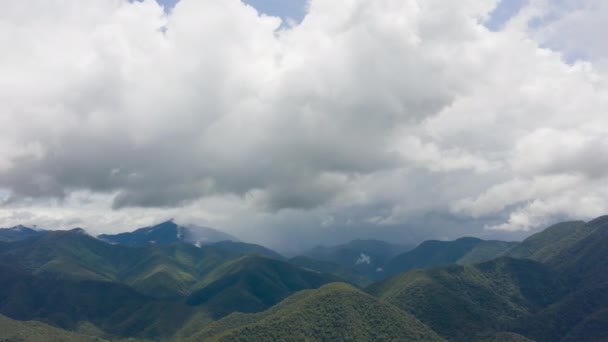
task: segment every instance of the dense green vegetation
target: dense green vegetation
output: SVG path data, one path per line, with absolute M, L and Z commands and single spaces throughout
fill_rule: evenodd
M 5 342 L 19 342 L 23 341 L 34 342 L 101 342 L 106 341 L 101 339 L 71 332 L 56 328 L 40 322 L 32 321 L 17 321 L 0 314 L 0 341 Z
M 502 254 L 522 259 L 500 258 L 476 265 L 464 266 L 451 266 L 407 272 L 370 286 L 367 291 L 388 301 L 413 314 L 443 336 L 453 340 L 467 340 L 489 338 L 498 331 L 515 333 L 537 341 L 588 341 L 603 340 L 608 337 L 606 308 L 608 308 L 608 244 L 608 217 L 601 217 L 588 223 L 580 222 L 569 222 L 558 224 L 530 237 Z
M 480 239 L 467 237 L 452 241 L 439 241 L 433 240 L 424 242 L 412 250 L 403 253 L 396 256 L 389 261 L 385 268 L 386 272 L 390 275 L 396 274 L 414 269 L 423 268 L 427 268 L 436 266 L 447 265 L 455 263 L 463 257 L 479 244 L 484 241 Z
M 208 326 L 189 341 L 392 341 L 441 341 L 441 338 L 412 316 L 386 303 L 380 301 L 346 284 L 335 283 L 324 286 L 317 290 L 307 290 L 290 297 L 274 307 L 264 312 L 256 314 L 233 314 Z
M 502 255 L 506 252 L 519 244 L 518 242 L 513 242 L 497 241 L 492 240 L 488 241 L 483 241 L 478 244 L 469 251 L 462 257 L 455 262 L 463 265 L 470 265 L 487 261 L 491 260 L 497 257 Z
M 79 340 L 118 340 L 129 338 L 169 341 L 263 341 L 270 340 L 303 341 L 445 340 L 456 341 L 606 341 L 608 334 L 608 216 L 588 222 L 567 222 L 553 226 L 519 243 L 464 238 L 453 241 L 427 241 L 411 251 L 398 254 L 400 247 L 376 241 L 356 240 L 346 245 L 316 249 L 317 258 L 301 256 L 287 260 L 277 253 L 260 246 L 238 242 L 221 242 L 198 247 L 186 243 L 153 244 L 137 247 L 110 244 L 89 236 L 82 230 L 48 232 L 10 242 L 0 241 L 0 315 L 0 341 Z M 376 266 L 389 264 L 389 271 L 410 270 L 369 285 L 364 292 L 344 283 L 327 283 L 345 280 L 361 287 L 387 274 Z
M 190 305 L 204 305 L 215 318 L 219 318 L 236 311 L 241 312 L 257 312 L 268 308 L 295 292 L 306 289 L 317 288 L 324 284 L 338 280 L 338 278 L 328 275 L 302 269 L 285 262 L 258 256 L 246 256 L 221 266 L 213 275 L 216 279 L 205 286 L 200 290 L 192 294 L 188 300 Z
M 538 233 L 531 236 L 524 241 L 507 252 L 505 255 L 515 258 L 525 258 L 535 260 L 541 262 L 546 262 L 553 258 L 580 240 L 588 236 L 593 231 L 592 227 L 581 221 L 573 221 L 571 222 L 565 222 L 554 225 Z
M 607 329 L 608 317 L 606 313 L 608 306 L 608 275 L 606 271 L 608 267 L 608 217 L 601 217 L 582 226 L 578 224 L 573 226 L 570 230 L 562 228 L 561 237 L 558 242 L 560 248 L 552 247 L 557 241 L 544 234 L 546 238 L 544 243 L 538 243 L 538 235 L 531 237 L 536 244 L 538 251 L 559 250 L 548 255 L 544 260 L 559 274 L 568 280 L 568 294 L 527 319 L 521 321 L 517 328 L 521 332 L 538 341 L 552 341 L 556 340 L 573 341 L 593 341 L 606 340 L 608 333 Z M 538 252 L 532 255 L 539 256 Z
M 183 323 L 197 317 L 205 323 L 209 315 L 220 317 L 234 311 L 254 312 L 263 310 L 298 290 L 318 287 L 339 278 L 302 269 L 285 262 L 262 257 L 241 257 L 242 253 L 237 247 L 229 251 L 208 246 L 200 248 L 186 244 L 176 244 L 168 246 L 151 245 L 139 248 L 106 244 L 79 231 L 53 232 L 37 238 L 0 246 L 0 260 L 12 267 L 6 269 L 0 281 L 0 288 L 6 296 L 0 303 L 0 312 L 19 319 L 40 319 L 67 329 L 75 329 L 81 321 L 90 322 L 104 331 L 120 336 L 168 336 L 180 329 Z
M 441 335 L 455 341 L 469 341 L 482 335 L 502 330 L 518 318 L 536 311 L 560 297 L 565 290 L 561 280 L 546 266 L 530 260 L 521 260 L 506 258 L 501 258 L 474 266 L 454 265 L 426 270 L 417 270 L 401 274 L 370 286 L 367 292 L 389 302 L 412 314 Z
M 0 313 L 17 320 L 38 320 L 68 330 L 76 330 L 84 323 L 90 324 L 111 336 L 134 336 L 149 337 L 170 336 L 181 327 L 182 322 L 187 320 L 196 313 L 203 312 L 203 308 L 192 307 L 176 302 L 163 301 L 145 296 L 127 286 L 110 282 L 88 281 L 78 281 L 29 275 L 4 266 L 0 268 Z
M 604 216 L 587 223 L 587 234 L 583 237 L 579 237 L 576 241 L 565 246 L 553 257 L 547 260 L 547 264 L 553 266 L 557 271 L 570 277 L 573 289 L 597 288 L 599 286 L 603 286 L 608 283 L 608 248 L 608 216 Z
M 0 257 L 5 262 L 35 274 L 71 279 L 119 282 L 131 286 L 142 293 L 159 298 L 171 298 L 189 295 L 201 277 L 228 260 L 237 256 L 224 251 L 206 247 L 200 248 L 186 244 L 176 244 L 168 246 L 151 245 L 139 248 L 130 248 L 125 246 L 108 244 L 78 231 L 69 231 L 65 232 L 51 232 L 43 236 L 14 243 L 0 248 Z

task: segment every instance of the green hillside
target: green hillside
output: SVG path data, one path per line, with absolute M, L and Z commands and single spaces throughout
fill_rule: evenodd
M 234 311 L 257 312 L 268 308 L 296 291 L 317 287 L 340 278 L 304 269 L 286 262 L 258 256 L 242 256 L 243 252 L 260 249 L 254 245 L 231 244 L 229 249 L 210 246 L 197 247 L 181 243 L 165 246 L 150 245 L 143 247 L 130 247 L 105 243 L 76 230 L 65 232 L 50 232 L 42 237 L 0 245 L 0 263 L 12 265 L 0 280 L 0 311 L 18 319 L 39 319 L 65 329 L 74 329 L 83 322 L 89 322 L 105 332 L 119 336 L 169 336 L 178 331 L 194 329 L 194 325 L 208 322 L 210 317 L 222 317 Z
M 458 239 L 454 241 L 439 241 L 433 240 L 424 242 L 417 247 L 410 251 L 405 252 L 394 257 L 386 265 L 385 270 L 388 275 L 392 275 L 411 270 L 452 264 L 455 263 L 484 241 L 480 239 L 467 237 Z
M 562 299 L 533 315 L 517 322 L 514 326 L 516 331 L 538 341 L 605 341 L 608 337 L 607 325 L 608 321 L 607 309 L 608 305 L 608 285 L 592 289 L 586 289 L 573 292 Z
M 515 320 L 538 310 L 559 298 L 565 290 L 563 283 L 548 267 L 530 260 L 521 260 L 506 258 L 502 258 L 472 266 L 455 265 L 425 270 L 417 270 L 401 274 L 370 286 L 367 292 L 389 302 L 418 318 L 442 336 L 454 341 L 469 341 L 481 335 L 501 331 Z
M 582 239 L 588 236 L 594 229 L 593 227 L 588 225 L 582 221 L 567 222 L 559 223 L 529 237 L 518 245 L 510 250 L 504 255 L 515 258 L 525 258 L 535 260 L 541 262 L 546 262 L 555 257 L 563 251 Z
M 91 324 L 105 333 L 115 336 L 159 337 L 172 335 L 186 321 L 192 316 L 199 313 L 200 309 L 176 302 L 166 302 L 145 296 L 124 285 L 109 282 L 89 281 L 80 281 L 34 276 L 0 265 L 0 313 L 17 320 L 38 320 L 68 330 L 76 330 L 84 323 Z
M 169 246 L 149 246 L 142 249 L 140 259 L 127 267 L 118 267 L 120 271 L 117 275 L 117 280 L 133 287 L 143 293 L 159 298 L 171 298 L 188 296 L 195 290 L 199 288 L 198 283 L 214 270 L 237 256 L 227 252 L 208 247 L 199 248 L 188 244 L 179 243 Z
M 216 278 L 201 289 L 192 294 L 188 299 L 189 305 L 202 305 L 215 317 L 222 317 L 233 312 L 256 312 L 264 310 L 275 304 L 295 292 L 306 289 L 317 288 L 324 284 L 338 280 L 336 277 L 306 270 L 282 261 L 258 256 L 246 256 L 221 266 L 210 277 Z
M 333 283 L 316 290 L 302 291 L 288 298 L 267 311 L 255 314 L 233 314 L 208 326 L 196 335 L 188 341 L 429 341 L 439 341 L 443 340 L 427 327 L 410 315 L 386 303 L 380 301 L 348 285 L 340 283 Z
M 608 317 L 607 313 L 608 305 L 608 275 L 606 271 L 608 267 L 608 217 L 601 217 L 586 224 L 584 237 L 580 236 L 580 227 L 572 228 L 571 235 L 576 235 L 577 239 L 569 239 L 570 243 L 560 245 L 560 252 L 553 255 L 546 262 L 568 280 L 569 294 L 531 317 L 521 321 L 518 327 L 520 331 L 539 341 L 553 341 L 561 339 L 565 341 L 598 341 L 608 339 Z M 547 250 L 549 246 L 543 246 L 542 250 Z
M 552 266 L 561 273 L 570 277 L 574 289 L 596 288 L 608 284 L 608 255 L 608 216 L 603 216 L 587 223 L 586 236 L 580 237 L 574 242 L 563 247 L 560 252 L 546 262 Z
M 71 332 L 56 328 L 40 322 L 32 321 L 17 321 L 0 314 L 0 341 L 7 342 L 101 342 L 106 341 L 101 339 Z
M 79 231 L 61 232 L 51 232 L 40 237 L 0 246 L 0 259 L 5 263 L 13 265 L 34 274 L 77 280 L 109 281 L 126 284 L 144 294 L 158 298 L 168 299 L 188 296 L 196 288 L 198 284 L 210 271 L 242 254 L 234 253 L 205 246 L 201 248 L 181 243 L 165 246 L 152 245 L 136 248 L 109 244 L 89 236 Z
M 214 249 L 224 251 L 236 255 L 258 255 L 276 259 L 281 260 L 286 259 L 282 255 L 272 250 L 260 245 L 248 243 L 232 241 L 222 241 L 218 242 L 207 245 Z
M 488 261 L 500 256 L 519 244 L 516 242 L 510 242 L 491 240 L 483 240 L 469 237 L 465 237 L 452 241 L 442 241 L 430 240 L 424 242 L 417 247 L 410 251 L 405 252 L 396 256 L 388 262 L 385 269 L 387 275 L 393 275 L 415 269 L 422 269 L 453 264 L 469 265 Z
M 0 319 L 0 340 L 35 340 L 41 336 L 66 340 L 81 337 L 94 341 L 95 337 L 110 340 L 132 338 L 171 341 L 260 341 L 275 340 L 316 341 L 423 340 L 478 341 L 550 342 L 555 341 L 607 341 L 608 335 L 608 217 L 601 217 L 587 223 L 571 222 L 555 225 L 519 243 L 464 238 L 453 241 L 427 241 L 413 250 L 398 255 L 388 263 L 396 268 L 409 270 L 368 286 L 365 293 L 343 283 L 326 284 L 343 279 L 361 286 L 373 279 L 363 272 L 374 265 L 372 253 L 380 253 L 379 248 L 390 244 L 360 240 L 327 254 L 343 258 L 343 264 L 300 256 L 287 261 L 259 246 L 233 242 L 199 247 L 182 243 L 136 247 L 109 244 L 87 235 L 81 230 L 48 233 L 14 242 L 0 242 L 0 313 L 7 316 Z M 369 252 L 361 263 L 351 260 L 364 249 Z M 395 250 L 382 253 L 392 255 Z
M 608 339 L 608 315 L 606 310 L 608 306 L 608 217 L 601 217 L 589 222 L 566 222 L 552 226 L 513 247 L 505 253 L 510 258 L 501 258 L 470 266 L 448 266 L 424 270 L 417 270 L 401 274 L 370 286 L 367 290 L 411 313 L 443 336 L 453 340 L 487 339 L 499 332 L 517 333 L 535 341 L 603 341 Z M 463 263 L 464 257 L 457 262 Z
M 492 240 L 488 241 L 483 241 L 478 244 L 469 251 L 455 263 L 463 265 L 467 265 L 479 263 L 491 260 L 497 257 L 502 255 L 506 252 L 519 244 L 518 242 L 513 242 L 497 241 Z

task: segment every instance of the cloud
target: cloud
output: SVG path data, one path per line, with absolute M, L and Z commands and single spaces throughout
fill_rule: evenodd
M 358 259 L 357 259 L 355 264 L 357 265 L 362 264 L 371 264 L 371 258 L 370 256 L 363 253 L 361 253 Z
M 604 1 L 598 0 L 570 1 L 545 0 L 533 2 L 536 9 L 536 15 L 531 18 L 530 24 L 533 37 L 543 45 L 563 53 L 568 61 L 588 60 L 605 63 L 608 56 L 608 44 L 600 28 L 604 26 L 608 16 L 608 4 Z
M 402 0 L 312 0 L 301 24 L 283 27 L 280 19 L 263 15 L 240 1 L 182 0 L 168 13 L 154 1 L 36 1 L 8 3 L 0 14 L 0 42 L 4 52 L 0 59 L 0 186 L 4 206 L 0 211 L 0 222 L 13 223 L 21 217 L 31 217 L 29 221 L 64 227 L 74 220 L 98 230 L 129 229 L 167 216 L 226 229 L 278 244 L 296 236 L 311 244 L 330 234 L 347 238 L 378 231 L 421 237 L 451 237 L 462 233 L 498 234 L 495 229 L 524 232 L 561 217 L 588 217 L 605 212 L 605 161 L 608 99 L 603 47 L 571 60 L 575 36 L 560 39 L 558 33 L 580 21 L 599 22 L 607 7 L 590 0 L 571 14 L 559 3 L 530 1 L 492 32 L 485 26 L 500 2 L 467 0 L 458 2 Z M 269 234 L 247 233 L 246 229 Z
M 441 82 L 443 64 L 426 59 L 410 21 L 400 19 L 390 11 L 407 14 L 416 4 L 391 2 L 375 5 L 353 2 L 351 12 L 343 13 L 341 7 L 313 3 L 306 21 L 294 29 L 277 34 L 278 19 L 260 16 L 252 9 L 235 0 L 226 3 L 183 1 L 167 16 L 155 2 L 131 3 L 115 1 L 109 5 L 71 4 L 73 8 L 91 11 L 89 20 L 77 19 L 79 10 L 59 12 L 66 4 L 54 4 L 57 15 L 65 15 L 66 27 L 51 28 L 51 32 L 36 32 L 37 24 L 12 38 L 48 48 L 31 57 L 41 64 L 21 62 L 12 80 L 26 79 L 29 73 L 38 73 L 25 88 L 27 95 L 7 88 L 8 115 L 18 123 L 16 140 L 32 147 L 36 153 L 22 152 L 4 162 L 10 164 L 1 177 L 16 197 L 62 197 L 74 188 L 118 193 L 113 204 L 116 209 L 128 206 L 172 206 L 217 192 L 243 194 L 259 190 L 270 208 L 307 207 L 324 204 L 344 186 L 332 174 L 369 173 L 396 163 L 387 151 L 394 129 L 429 116 L 450 101 L 450 89 Z M 50 51 L 75 51 L 74 57 L 47 61 Z M 58 42 L 44 36 L 68 32 L 76 37 Z M 393 32 L 411 30 L 406 39 L 394 39 Z M 60 74 L 61 80 L 37 82 Z M 356 20 L 361 15 L 369 15 L 372 20 Z M 24 56 L 31 46 L 18 51 Z M 369 40 L 363 49 L 360 38 Z M 13 15 L 8 23 L 22 19 Z M 428 82 L 420 82 L 425 76 L 431 75 Z

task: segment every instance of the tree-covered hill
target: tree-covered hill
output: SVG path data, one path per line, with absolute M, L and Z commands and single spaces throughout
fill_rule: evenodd
M 264 310 L 277 303 L 288 296 L 298 291 L 306 289 L 317 288 L 325 284 L 339 279 L 333 276 L 303 269 L 282 261 L 258 256 L 246 256 L 223 265 L 213 273 L 214 280 L 192 294 L 188 299 L 188 303 L 192 305 L 203 305 L 215 317 L 222 317 L 233 312 L 256 312 Z
M 552 272 L 550 268 L 542 264 L 529 260 L 520 260 L 508 258 L 500 258 L 484 263 L 470 266 L 454 265 L 423 270 L 416 270 L 400 274 L 370 286 L 366 290 L 371 294 L 389 302 L 418 318 L 442 336 L 452 341 L 470 341 L 482 335 L 502 330 L 510 326 L 513 321 L 537 311 L 556 300 L 565 293 L 563 281 Z
M 188 341 L 426 341 L 443 341 L 440 337 L 414 317 L 394 307 L 343 283 L 332 283 L 324 286 L 317 290 L 308 290 L 297 293 L 268 310 L 257 314 L 233 314 L 210 325 Z
M 80 281 L 29 275 L 2 265 L 0 269 L 0 313 L 17 320 L 38 320 L 68 330 L 75 330 L 84 323 L 92 325 L 110 336 L 119 337 L 135 336 L 140 337 L 170 337 L 186 321 L 201 310 L 178 302 L 161 301 L 141 294 L 127 286 L 115 283 L 85 280 Z
M 46 330 L 51 338 L 71 331 L 87 338 L 114 340 L 130 338 L 172 341 L 270 341 L 352 341 L 417 340 L 545 342 L 560 341 L 604 341 L 608 336 L 608 217 L 601 217 L 589 222 L 568 222 L 555 225 L 519 243 L 464 238 L 453 241 L 427 241 L 414 249 L 389 259 L 397 250 L 381 251 L 392 245 L 376 241 L 360 240 L 338 248 L 318 249 L 321 260 L 302 256 L 288 260 L 260 246 L 237 242 L 222 242 L 199 247 L 179 242 L 166 245 L 152 244 L 136 247 L 107 243 L 87 235 L 83 230 L 52 231 L 11 242 L 0 242 L 0 313 L 10 318 L 0 319 L 0 327 L 6 326 L 7 339 L 18 338 L 11 334 L 31 327 L 32 337 L 23 337 L 34 341 Z M 360 286 L 374 279 L 357 266 L 357 260 L 371 268 L 373 255 L 391 266 L 390 271 L 407 270 L 368 286 L 364 292 L 343 283 L 333 283 L 344 279 Z M 68 341 L 76 335 L 65 335 Z
M 445 337 L 455 341 L 477 339 L 499 332 L 517 333 L 535 341 L 600 341 L 608 338 L 608 271 L 608 217 L 601 217 L 589 222 L 566 222 L 552 226 L 541 232 L 530 237 L 506 252 L 507 257 L 502 257 L 476 265 L 462 266 L 453 265 L 423 270 L 416 270 L 400 274 L 370 286 L 368 292 L 390 302 L 415 316 Z
M 32 321 L 17 321 L 0 314 L 0 341 L 5 342 L 105 342 L 105 340 L 98 338 L 63 330 L 40 322 Z

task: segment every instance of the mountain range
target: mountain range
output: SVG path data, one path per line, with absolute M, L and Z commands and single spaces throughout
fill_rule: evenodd
M 608 215 L 588 222 L 576 221 L 556 224 L 520 242 L 490 241 L 467 237 L 451 241 L 426 241 L 417 246 L 405 246 L 374 240 L 357 240 L 337 246 L 317 247 L 289 259 L 263 246 L 243 242 L 218 232 L 178 225 L 171 221 L 121 234 L 92 237 L 80 228 L 67 231 L 47 231 L 20 226 L 0 230 L 0 341 L 113 341 L 117 340 L 200 341 L 387 341 L 602 341 L 608 338 Z
M 364 285 L 385 277 L 386 273 L 384 269 L 389 260 L 401 253 L 411 249 L 415 246 L 393 244 L 377 240 L 354 240 L 345 244 L 334 246 L 318 246 L 301 254 L 301 257 L 305 257 L 313 260 L 330 263 L 337 265 L 335 271 L 330 271 L 327 264 L 323 265 L 317 263 L 318 271 L 322 271 L 345 275 L 359 285 Z M 352 271 L 359 275 L 362 279 L 358 281 L 356 276 L 348 275 L 337 267 L 345 268 Z M 310 267 L 316 268 L 314 264 L 301 259 L 293 259 L 293 261 L 303 266 L 307 264 Z

